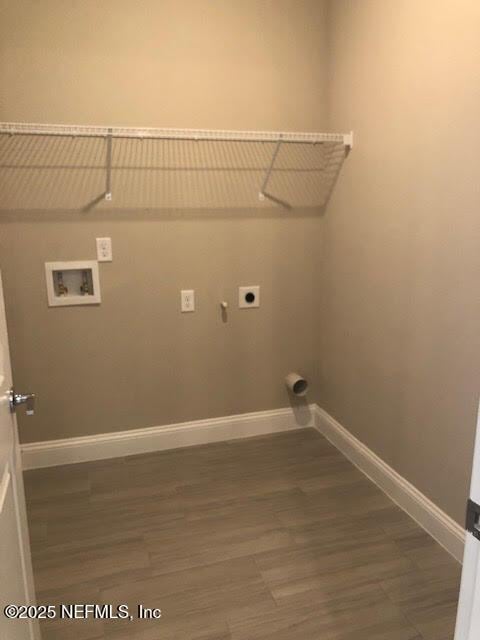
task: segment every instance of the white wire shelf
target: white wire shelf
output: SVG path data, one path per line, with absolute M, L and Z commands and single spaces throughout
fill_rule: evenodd
M 0 182 L 4 180 L 11 193 L 16 187 L 14 197 L 26 192 L 30 198 L 40 180 L 52 187 L 55 178 L 57 190 L 64 189 L 59 182 L 74 170 L 93 173 L 103 172 L 103 190 L 92 202 L 96 205 L 113 199 L 113 187 L 117 195 L 114 201 L 121 206 L 125 203 L 127 183 L 132 182 L 128 197 L 129 206 L 137 204 L 131 200 L 136 183 L 139 207 L 146 196 L 155 192 L 167 207 L 184 202 L 170 197 L 173 181 L 172 174 L 177 172 L 188 181 L 185 192 L 198 194 L 201 186 L 198 180 L 199 171 L 224 180 L 223 187 L 216 187 L 246 207 L 256 190 L 258 202 L 267 199 L 282 206 L 291 206 L 290 201 L 295 199 L 294 189 L 285 176 L 289 172 L 296 178 L 298 190 L 310 189 L 316 180 L 321 186 L 320 204 L 324 204 L 332 190 L 343 160 L 353 146 L 353 133 L 334 133 L 151 128 L 0 122 Z M 238 192 L 241 186 L 247 189 L 246 180 L 250 180 L 247 200 L 240 198 Z M 151 182 L 140 185 L 139 173 L 142 169 Z M 77 183 L 85 185 L 85 178 L 79 179 Z M 69 178 L 72 193 L 73 178 Z M 201 206 L 210 206 L 206 200 Z
M 353 144 L 353 133 L 318 133 L 296 132 L 253 131 L 188 129 L 119 127 L 72 125 L 54 124 L 20 123 L 0 122 L 0 134 L 19 135 L 63 136 L 71 137 L 126 138 L 172 140 L 211 141 L 262 142 L 273 142 L 305 144 L 312 144 L 328 142 L 341 143 L 351 148 Z

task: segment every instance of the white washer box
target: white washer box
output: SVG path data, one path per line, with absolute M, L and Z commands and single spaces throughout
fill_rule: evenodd
M 49 306 L 64 306 L 98 304 L 101 302 L 98 261 L 69 261 L 65 262 L 45 262 L 46 283 Z

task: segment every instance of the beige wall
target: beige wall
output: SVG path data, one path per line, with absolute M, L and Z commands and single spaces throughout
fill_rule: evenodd
M 79 213 L 104 187 L 103 154 L 98 145 L 76 141 L 48 143 L 16 138 L 2 142 L 5 158 L 18 164 L 13 174 L 5 167 L 0 176 L 4 211 L 0 215 L 0 263 L 4 278 L 16 386 L 39 393 L 38 415 L 20 421 L 23 442 L 76 436 L 286 406 L 289 402 L 282 379 L 289 370 L 298 369 L 314 379 L 314 309 L 307 301 L 315 285 L 315 263 L 319 250 L 320 217 L 313 209 L 258 208 L 257 192 L 268 150 L 249 149 L 250 156 L 235 159 L 244 169 L 253 163 L 254 172 L 238 171 L 227 184 L 217 174 L 193 172 L 185 186 L 174 170 L 158 185 L 141 181 L 147 172 L 128 171 L 114 178 L 114 201 L 109 209 L 102 204 Z M 247 129 L 322 130 L 325 126 L 325 4 L 314 0 L 230 1 L 75 1 L 11 2 L 2 0 L 0 30 L 0 120 L 12 121 Z M 103 302 L 100 307 L 47 308 L 43 267 L 44 261 L 95 258 L 95 236 L 112 236 L 115 261 L 100 266 Z M 242 284 L 261 284 L 262 306 L 257 312 L 236 310 L 236 288 Z M 179 289 L 195 288 L 198 311 L 184 316 L 179 313 Z M 215 165 L 233 151 L 206 149 L 208 166 Z M 226 324 L 221 319 L 218 303 L 225 298 L 232 306 Z M 202 204 L 204 209 L 182 208 L 182 196 Z M 136 156 L 149 155 L 151 148 L 146 142 Z
M 3 193 L 9 209 L 0 215 L 0 262 L 4 275 L 17 386 L 36 390 L 40 396 L 38 416 L 21 424 L 23 441 L 44 440 L 288 405 L 281 377 L 295 367 L 320 383 L 316 399 L 351 431 L 455 518 L 463 520 L 479 384 L 479 216 L 478 159 L 480 90 L 478 82 L 480 10 L 477 1 L 331 0 L 327 20 L 324 3 L 309 0 L 185 2 L 3 2 L 0 29 L 1 120 L 192 127 L 313 130 L 329 130 L 355 130 L 355 148 L 342 172 L 324 220 L 313 209 L 256 209 L 254 191 L 266 157 L 257 149 L 234 161 L 243 168 L 221 187 L 218 174 L 191 174 L 183 188 L 175 170 L 152 185 L 130 170 L 114 176 L 114 203 L 77 211 L 103 190 L 102 150 L 78 145 L 52 149 L 24 144 L 14 151 L 18 164 L 50 158 L 56 169 L 3 172 Z M 95 257 L 94 239 L 101 234 L 113 237 L 115 262 L 101 266 L 103 302 L 99 308 L 48 309 L 45 301 L 43 261 Z M 256 313 L 235 310 L 235 288 L 241 283 L 262 285 L 262 308 Z M 183 286 L 197 289 L 198 312 L 183 316 L 178 313 L 178 292 Z M 222 322 L 217 304 L 226 297 L 233 305 L 227 324 Z M 208 150 L 208 165 L 231 153 Z M 313 290 L 321 297 L 317 317 L 310 303 Z M 153 153 L 145 144 L 130 162 Z M 82 172 L 65 165 L 74 154 Z M 327 26 L 330 64 L 326 78 Z M 171 192 L 186 198 L 171 202 Z
M 322 365 L 320 403 L 353 433 L 459 522 L 463 522 L 471 460 L 476 410 L 480 388 L 480 347 L 479 338 L 480 302 L 479 201 L 480 84 L 477 80 L 480 67 L 480 4 L 475 0 L 448 1 L 388 0 L 333 0 L 329 5 L 329 92 L 330 128 L 353 128 L 356 145 L 337 185 L 325 219 L 319 359 Z
M 199 128 L 284 129 L 316 130 L 322 122 L 325 102 L 324 90 L 325 2 L 316 0 L 145 0 L 139 3 L 128 0 L 41 0 L 1 0 L 0 74 L 2 90 L 1 119 L 14 121 Z
M 238 212 L 216 218 L 160 219 L 155 215 L 93 222 L 63 219 L 2 225 L 1 251 L 16 384 L 18 388 L 35 390 L 39 395 L 38 415 L 21 421 L 23 440 L 52 439 L 286 406 L 289 402 L 283 384 L 283 376 L 291 369 L 300 369 L 313 377 L 313 315 L 305 306 L 306 288 L 312 289 L 318 219 L 313 216 L 256 219 Z M 97 307 L 47 308 L 42 264 L 49 259 L 95 258 L 95 235 L 112 235 L 115 261 L 100 266 L 103 303 Z M 258 310 L 236 310 L 236 285 L 241 284 L 261 284 L 262 305 Z M 195 288 L 198 310 L 192 314 L 179 314 L 179 289 Z M 219 303 L 226 298 L 231 306 L 227 324 L 222 321 Z

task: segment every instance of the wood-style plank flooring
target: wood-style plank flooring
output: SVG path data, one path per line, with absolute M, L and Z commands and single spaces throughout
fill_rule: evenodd
M 433 540 L 313 429 L 300 431 L 96 462 L 26 472 L 26 490 L 38 603 L 127 603 L 135 614 L 138 603 L 163 610 L 161 620 L 55 620 L 42 624 L 44 640 L 423 640 L 452 640 L 461 567 Z

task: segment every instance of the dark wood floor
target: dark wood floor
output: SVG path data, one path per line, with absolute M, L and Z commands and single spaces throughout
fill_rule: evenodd
M 162 609 L 161 621 L 52 621 L 43 625 L 44 640 L 122 640 L 452 640 L 461 568 L 447 553 L 314 430 L 304 431 L 28 472 L 26 485 L 38 603 L 128 603 L 135 614 L 137 603 Z

